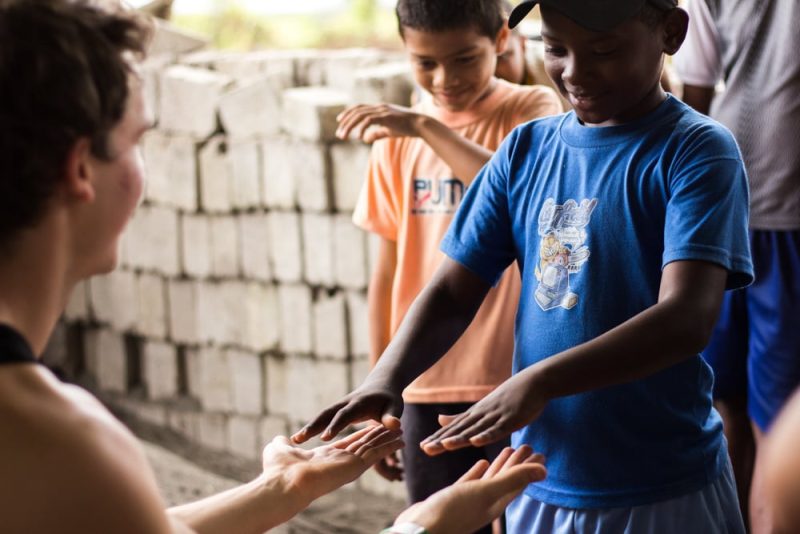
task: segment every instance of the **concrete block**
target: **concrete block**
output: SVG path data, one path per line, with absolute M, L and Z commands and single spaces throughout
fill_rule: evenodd
M 167 416 L 169 428 L 191 440 L 198 442 L 200 441 L 200 420 L 201 414 L 198 412 L 179 408 L 168 410 Z
M 259 440 L 259 421 L 257 417 L 249 416 L 243 416 L 233 415 L 228 422 L 228 439 L 227 450 L 236 455 L 249 459 L 256 460 L 261 458 L 261 446 Z
M 183 273 L 191 277 L 204 278 L 212 275 L 211 227 L 209 216 L 184 214 L 180 216 L 181 246 L 181 269 Z
M 241 210 L 259 207 L 261 203 L 261 171 L 262 167 L 260 143 L 253 141 L 230 141 L 228 149 L 228 163 L 230 171 L 232 189 L 231 194 L 232 202 L 234 207 Z
M 232 82 L 230 77 L 218 73 L 185 66 L 179 65 L 167 68 L 162 75 L 159 128 L 165 131 L 188 134 L 198 139 L 205 139 L 217 130 L 217 103 L 220 97 Z
M 329 214 L 303 213 L 301 216 L 302 238 L 304 262 L 304 276 L 306 281 L 313 285 L 320 285 L 329 287 L 334 285 L 333 248 L 333 220 Z
M 178 55 L 196 51 L 204 47 L 208 44 L 208 40 L 202 36 L 176 27 L 168 22 L 161 19 L 154 19 L 156 27 L 152 40 L 149 45 L 148 52 L 149 57 L 161 54 Z
M 298 282 L 302 279 L 303 267 L 301 233 L 299 215 L 293 212 L 281 212 L 275 211 L 268 214 L 270 238 L 270 256 L 274 277 L 281 282 Z
M 279 415 L 284 416 L 288 416 L 291 411 L 288 396 L 287 360 L 284 356 L 266 355 L 264 363 L 264 382 L 265 386 L 264 390 L 264 402 L 267 413 L 275 416 Z
M 261 145 L 262 163 L 262 201 L 265 206 L 272 209 L 293 209 L 296 205 L 296 194 L 297 188 L 294 178 L 292 167 L 293 152 L 291 150 L 292 143 L 288 138 L 276 137 L 264 141 Z
M 258 354 L 232 349 L 227 351 L 227 356 L 230 367 L 233 404 L 233 411 L 238 414 L 247 415 L 258 415 L 262 413 L 263 395 L 263 374 L 261 358 Z
M 144 273 L 138 277 L 138 298 L 136 331 L 145 336 L 157 339 L 164 339 L 168 331 L 168 314 L 166 298 L 167 291 L 164 280 L 160 276 Z
M 239 304 L 239 318 L 243 327 L 243 331 L 238 339 L 232 342 L 258 352 L 275 349 L 278 345 L 280 339 L 281 325 L 278 296 L 273 286 L 251 282 L 244 285 L 244 298 Z
M 356 75 L 365 68 L 376 66 L 382 62 L 382 54 L 378 49 L 348 48 L 349 49 L 331 50 L 325 52 L 326 57 L 323 66 L 326 86 L 338 89 L 352 94 L 356 84 Z M 410 101 L 406 101 L 404 105 L 409 105 Z
M 354 73 L 352 90 L 355 102 L 370 104 L 386 103 L 407 106 L 411 104 L 411 96 L 414 90 L 414 81 L 410 65 L 407 59 L 359 69 Z
M 295 185 L 298 205 L 302 210 L 320 212 L 329 210 L 331 206 L 332 188 L 329 159 L 326 145 L 297 141 L 289 146 L 290 158 L 291 179 Z
M 92 315 L 99 323 L 110 324 L 116 331 L 124 331 L 133 330 L 137 324 L 139 302 L 135 275 L 129 271 L 118 270 L 105 275 L 93 277 L 89 282 L 89 289 Z
M 231 216 L 216 216 L 210 218 L 211 258 L 212 273 L 219 277 L 234 277 L 239 275 L 239 245 L 237 220 Z
M 335 207 L 337 211 L 351 213 L 356 206 L 367 173 L 370 151 L 369 146 L 356 142 L 351 143 L 338 143 L 331 145 L 330 152 Z
M 324 65 L 328 55 L 323 51 L 315 49 L 292 50 L 295 66 L 296 86 L 323 86 L 326 82 L 325 78 L 326 70 Z
M 175 346 L 164 342 L 146 341 L 143 347 L 143 366 L 147 395 L 151 400 L 159 400 L 173 398 L 178 394 L 178 370 L 177 351 Z
M 157 130 L 152 130 L 144 136 L 142 147 L 147 176 L 145 198 L 153 203 L 190 211 L 196 210 L 198 205 L 198 175 L 196 161 L 196 142 L 189 136 L 171 136 Z
M 228 445 L 228 417 L 222 414 L 212 413 L 201 413 L 198 415 L 199 425 L 199 440 L 201 444 L 214 450 L 225 450 Z
M 200 168 L 200 202 L 204 211 L 226 213 L 230 212 L 233 206 L 233 197 L 229 162 L 227 156 L 229 146 L 227 139 L 223 136 L 214 136 L 200 150 L 199 154 Z
M 87 330 L 85 341 L 88 370 L 93 374 L 100 391 L 123 393 L 127 391 L 128 377 L 127 359 L 124 340 L 123 336 L 109 329 L 101 329 L 97 330 Z
M 164 70 L 172 63 L 173 59 L 169 54 L 163 55 L 149 55 L 147 59 L 140 64 L 139 69 L 139 74 L 143 82 L 144 97 L 146 106 L 150 110 L 156 123 L 160 114 L 161 75 Z
M 311 353 L 313 348 L 312 341 L 313 337 L 312 320 L 312 297 L 311 290 L 308 286 L 300 285 L 281 285 L 278 289 L 280 312 L 280 325 L 281 330 L 280 349 L 286 353 L 298 353 L 307 354 Z
M 365 232 L 356 226 L 348 215 L 341 214 L 334 217 L 334 261 L 336 280 L 342 287 L 354 289 L 366 289 L 368 281 L 366 239 Z
M 332 296 L 322 295 L 313 305 L 314 323 L 314 341 L 313 352 L 318 357 L 328 357 L 343 360 L 348 358 L 348 337 L 345 294 L 340 292 Z
M 363 383 L 371 370 L 371 366 L 367 357 L 358 357 L 350 360 L 349 390 L 352 391 Z
M 367 295 L 362 291 L 347 291 L 347 298 L 348 322 L 350 346 L 350 354 L 355 357 L 364 358 L 368 357 L 370 348 L 369 339 L 368 308 Z
M 82 281 L 77 284 L 70 295 L 64 313 L 64 317 L 69 321 L 84 321 L 88 320 L 90 316 L 89 301 L 88 292 L 89 294 L 89 281 Z
M 226 282 L 221 284 L 214 284 L 206 283 L 200 284 L 198 294 L 198 327 L 207 339 L 221 345 L 236 343 L 242 338 L 245 329 L 242 323 L 241 306 L 245 299 L 245 291 L 244 284 L 237 282 Z
M 270 76 L 261 76 L 241 84 L 235 89 L 222 96 L 219 102 L 219 110 L 220 118 L 224 131 L 233 139 L 245 139 L 260 136 L 268 136 L 280 133 L 281 91 L 285 87 L 285 81 L 280 74 Z
M 259 442 L 261 446 L 261 450 L 277 436 L 287 436 L 290 432 L 289 428 L 285 419 L 277 416 L 263 416 L 259 422 Z
M 309 357 L 297 356 L 290 356 L 287 360 L 287 379 L 288 389 L 287 394 L 292 417 L 306 422 L 316 416 L 321 411 L 339 400 L 348 393 L 348 379 L 347 364 L 343 362 L 324 361 L 316 361 Z
M 186 393 L 193 398 L 199 400 L 202 395 L 202 383 L 201 358 L 199 353 L 199 349 L 191 348 L 184 348 L 183 352 L 186 368 Z
M 312 141 L 326 141 L 333 140 L 337 125 L 336 116 L 344 110 L 349 101 L 349 97 L 346 92 L 324 87 L 302 87 L 284 90 L 283 97 L 282 127 L 285 131 L 299 138 Z
M 199 331 L 197 309 L 198 301 L 197 292 L 198 282 L 171 279 L 167 283 L 167 297 L 169 312 L 169 328 L 170 339 L 179 343 L 191 345 L 198 345 L 207 338 Z
M 154 425 L 164 427 L 168 426 L 169 422 L 169 417 L 166 408 L 162 405 L 149 402 L 127 397 L 129 398 L 115 398 L 113 401 L 113 407 L 115 411 L 119 411 L 125 413 L 134 417 L 138 420 Z
M 200 359 L 201 389 L 200 401 L 204 409 L 208 411 L 230 412 L 233 406 L 232 391 L 232 384 L 229 361 L 227 352 L 217 347 L 204 347 L 197 352 Z
M 128 227 L 128 237 L 126 241 L 128 264 L 133 267 L 144 270 L 151 270 L 169 276 L 174 276 L 180 273 L 178 213 L 168 208 L 152 206 L 142 206 L 136 212 Z
M 264 281 L 270 281 L 273 275 L 270 260 L 270 237 L 268 215 L 264 213 L 243 214 L 238 218 L 239 230 L 239 242 L 240 262 L 243 274 L 246 278 Z
M 213 70 L 230 76 L 240 83 L 253 82 L 265 77 L 269 78 L 275 89 L 281 90 L 295 86 L 295 63 L 294 59 L 295 51 L 289 50 L 261 50 L 244 53 L 229 53 L 217 56 L 212 63 Z

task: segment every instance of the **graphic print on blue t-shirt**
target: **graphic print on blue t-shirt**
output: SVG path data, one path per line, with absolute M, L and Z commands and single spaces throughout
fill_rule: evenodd
M 557 307 L 571 309 L 578 303 L 578 295 L 570 291 L 569 275 L 578 273 L 590 255 L 590 249 L 584 245 L 587 237 L 585 227 L 589 224 L 592 213 L 597 204 L 597 199 L 585 199 L 579 204 L 571 198 L 562 205 L 557 205 L 553 198 L 548 198 L 541 209 L 538 220 L 538 234 L 541 238 L 539 250 L 540 258 L 534 274 L 539 283 L 533 297 L 544 312 Z
M 454 214 L 463 198 L 466 187 L 464 183 L 456 177 L 446 178 L 427 178 L 417 177 L 412 182 L 412 204 L 411 213 L 415 215 L 436 214 Z

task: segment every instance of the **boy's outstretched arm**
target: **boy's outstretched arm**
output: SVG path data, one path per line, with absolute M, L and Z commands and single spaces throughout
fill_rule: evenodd
M 466 412 L 452 417 L 441 417 L 440 422 L 445 426 L 423 442 L 423 450 L 432 455 L 469 446 L 482 446 L 500 440 L 537 418 L 549 400 L 641 379 L 678 363 L 700 352 L 708 342 L 718 315 L 728 272 L 720 266 L 702 261 L 677 261 L 667 265 L 663 271 L 658 302 L 654 305 L 599 337 L 541 361 L 516 374 Z
M 453 345 L 470 324 L 491 286 L 482 279 L 455 261 L 446 258 L 429 283 L 419 295 L 409 309 L 400 327 L 376 366 L 361 386 L 337 403 L 326 409 L 291 438 L 297 443 L 302 443 L 321 432 L 324 440 L 329 440 L 351 424 L 367 420 L 381 421 L 389 428 L 400 428 L 399 417 L 403 411 L 401 394 L 404 388 L 431 366 Z
M 464 179 L 472 179 L 491 157 L 493 152 L 453 131 L 445 125 L 434 118 L 405 107 L 387 104 L 368 105 L 363 104 L 350 107 L 338 116 L 339 126 L 336 133 L 339 138 L 346 139 L 352 134 L 363 141 L 371 143 L 379 139 L 390 137 L 421 137 L 451 169 L 455 175 Z

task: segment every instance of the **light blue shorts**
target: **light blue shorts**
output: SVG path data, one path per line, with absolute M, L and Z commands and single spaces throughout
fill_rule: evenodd
M 544 504 L 523 494 L 510 504 L 506 511 L 508 534 L 744 534 L 745 530 L 739 507 L 732 469 L 729 462 L 718 479 L 701 490 L 672 499 L 651 504 L 627 508 L 599 509 L 572 509 Z

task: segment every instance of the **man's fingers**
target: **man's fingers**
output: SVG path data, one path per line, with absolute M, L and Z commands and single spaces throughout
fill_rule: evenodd
M 477 462 L 463 475 L 455 483 L 460 483 L 480 479 L 485 473 L 489 467 L 489 463 L 486 459 L 482 459 Z
M 294 443 L 299 444 L 303 443 L 312 437 L 322 432 L 337 412 L 347 404 L 343 403 L 339 403 L 320 413 L 313 421 L 309 423 L 291 437 L 291 439 Z
M 478 416 L 471 414 L 468 412 L 462 412 L 461 414 L 450 416 L 447 426 L 444 426 L 422 441 L 423 445 L 440 441 L 442 437 L 450 433 L 455 429 L 459 429 L 478 420 Z
M 484 474 L 483 478 L 490 478 L 497 474 L 507 464 L 509 459 L 513 457 L 518 451 L 516 451 L 510 447 L 505 447 L 492 462 Z
M 360 450 L 356 452 L 356 455 L 362 458 L 368 465 L 372 465 L 382 458 L 403 448 L 405 444 L 404 443 L 401 436 L 395 433 L 390 433 L 385 436 L 382 436 L 384 440 L 389 440 L 379 443 L 365 444 Z
M 376 429 L 380 429 L 383 428 L 379 425 L 372 426 L 368 426 L 362 429 L 358 430 L 336 442 L 332 445 L 336 448 L 342 449 L 346 449 L 354 443 L 360 440 L 370 433 Z
M 488 499 L 493 502 L 490 508 L 493 514 L 499 514 L 517 495 L 523 491 L 528 484 L 544 479 L 546 475 L 546 469 L 541 464 L 527 463 L 523 463 L 500 473 L 491 479 L 482 481 L 485 485 L 485 493 Z

